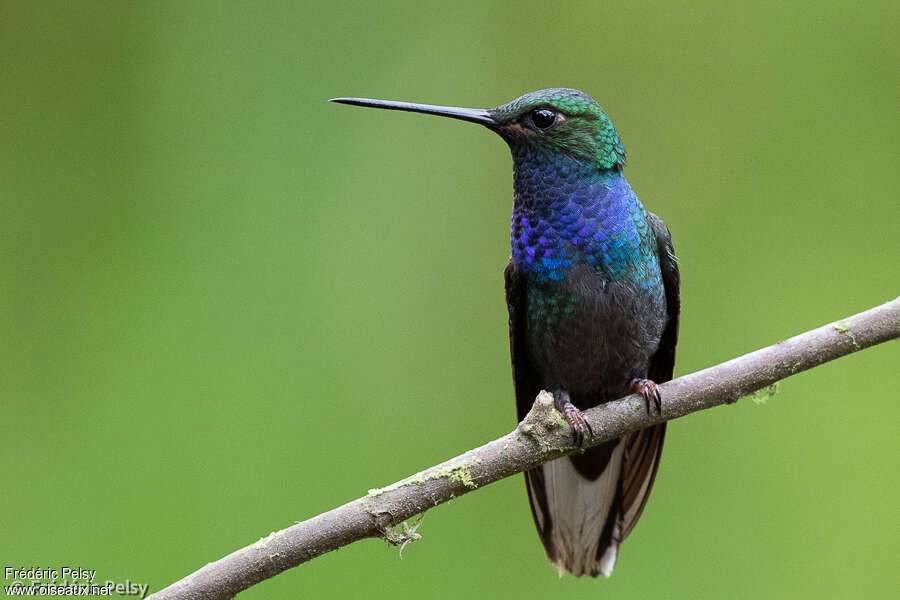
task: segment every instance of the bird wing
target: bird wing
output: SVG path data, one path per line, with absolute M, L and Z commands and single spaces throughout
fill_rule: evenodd
M 504 272 L 507 304 L 509 316 L 509 329 L 511 360 L 517 410 L 517 419 L 521 422 L 530 410 L 541 388 L 537 373 L 528 356 L 525 338 L 527 299 L 525 277 L 511 260 Z M 525 471 L 525 479 L 532 514 L 539 533 L 548 555 L 553 556 L 552 541 L 550 535 L 552 528 L 552 522 L 548 504 L 544 474 L 542 467 Z
M 658 468 L 666 429 L 666 422 L 629 434 L 626 438 L 625 461 L 622 492 L 622 541 L 626 538 L 637 522 L 649 497 Z M 649 213 L 648 220 L 656 236 L 658 254 L 665 293 L 668 318 L 656 352 L 651 359 L 647 377 L 658 384 L 671 380 L 673 376 L 680 310 L 680 277 L 669 230 L 663 221 L 653 213 Z
M 657 351 L 651 361 L 649 373 L 649 377 L 658 383 L 671 380 L 674 372 L 675 355 L 678 333 L 680 309 L 680 276 L 669 229 L 661 219 L 653 213 L 649 213 L 649 222 L 656 235 L 658 252 L 665 293 L 668 317 Z
M 505 270 L 506 297 L 509 316 L 509 328 L 511 361 L 517 408 L 517 417 L 520 422 L 532 407 L 535 399 L 541 389 L 537 373 L 529 359 L 525 341 L 527 295 L 526 294 L 526 278 L 517 268 L 511 260 Z

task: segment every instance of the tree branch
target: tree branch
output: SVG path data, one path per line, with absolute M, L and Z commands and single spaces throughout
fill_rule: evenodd
M 396 545 L 417 539 L 414 528 L 404 527 L 402 532 L 394 532 L 393 527 L 450 499 L 575 451 L 570 431 L 553 408 L 551 395 L 541 392 L 528 416 L 511 433 L 452 459 L 334 509 L 277 532 L 201 568 L 201 569 L 149 597 L 153 599 L 224 599 L 295 566 L 360 539 L 382 536 Z M 893 301 L 704 370 L 680 377 L 659 387 L 664 401 L 661 415 L 647 413 L 641 396 L 632 395 L 589 410 L 584 413 L 595 435 L 586 443 L 592 446 L 648 426 L 736 400 L 772 385 L 777 381 L 829 361 L 900 336 L 900 297 Z

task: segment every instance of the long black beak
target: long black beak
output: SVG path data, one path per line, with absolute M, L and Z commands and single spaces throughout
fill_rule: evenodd
M 360 98 L 342 98 L 332 98 L 330 101 L 350 105 L 414 112 L 448 117 L 480 124 L 490 127 L 496 127 L 498 123 L 493 118 L 488 110 L 441 106 L 403 102 Z

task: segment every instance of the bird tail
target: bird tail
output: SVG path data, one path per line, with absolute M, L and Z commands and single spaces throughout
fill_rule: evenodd
M 663 423 L 592 448 L 582 454 L 558 459 L 526 472 L 526 480 L 533 517 L 549 559 L 563 575 L 566 570 L 576 576 L 611 576 L 621 543 L 634 527 L 648 498 L 659 462 L 665 428 Z

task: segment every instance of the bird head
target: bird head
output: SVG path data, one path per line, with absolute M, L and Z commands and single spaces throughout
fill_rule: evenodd
M 562 154 L 603 170 L 625 165 L 625 152 L 614 126 L 596 101 L 581 91 L 567 88 L 550 88 L 529 93 L 496 108 L 476 109 L 359 98 L 335 98 L 330 101 L 346 104 L 437 115 L 481 124 L 498 133 L 510 146 L 514 152 L 534 146 L 555 154 Z

